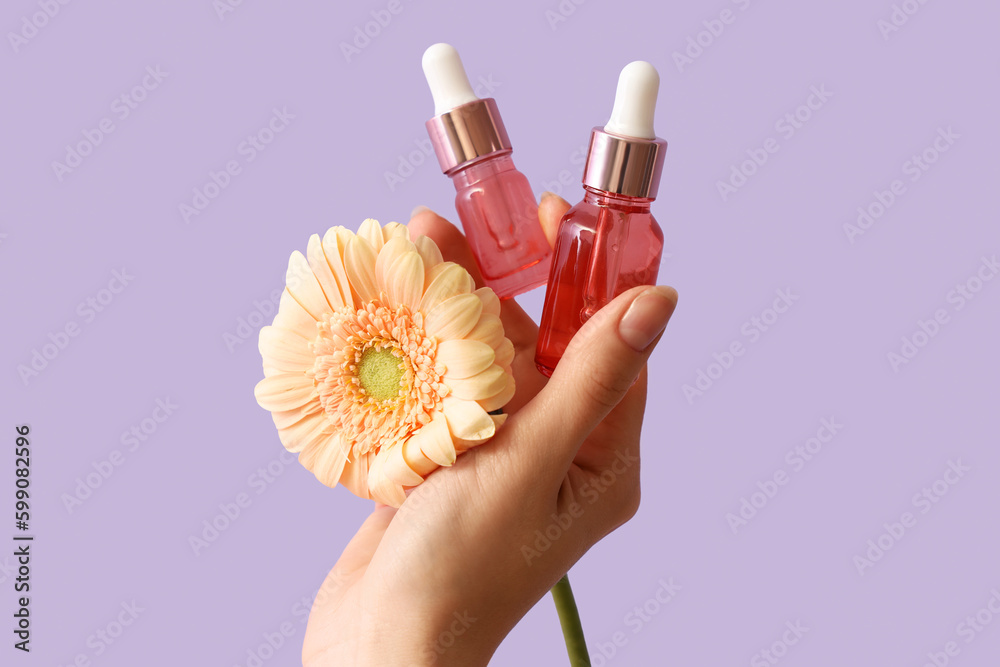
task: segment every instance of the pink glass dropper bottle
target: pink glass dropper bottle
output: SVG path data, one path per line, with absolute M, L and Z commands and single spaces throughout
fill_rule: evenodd
M 538 207 L 527 178 L 516 169 L 511 158 L 512 146 L 493 98 L 479 99 L 473 92 L 457 51 L 451 45 L 440 43 L 427 48 L 421 63 L 435 102 L 435 115 L 426 126 L 443 172 L 452 179 L 457 191 L 456 210 L 486 285 L 492 288 L 500 298 L 512 297 L 544 284 L 549 276 L 551 250 L 538 219 Z
M 663 235 L 649 208 L 656 195 L 666 150 L 666 142 L 654 136 L 653 121 L 659 78 L 655 68 L 647 62 L 637 61 L 627 65 L 620 75 L 611 118 L 605 126 L 593 128 L 583 176 L 584 199 L 565 214 L 559 226 L 537 343 L 535 364 L 543 374 L 550 376 L 573 336 L 591 316 L 615 297 L 633 287 L 656 282 L 663 246 Z

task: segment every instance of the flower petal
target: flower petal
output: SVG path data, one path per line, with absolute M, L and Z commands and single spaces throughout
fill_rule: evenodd
M 457 456 L 460 455 L 471 449 L 481 443 L 477 441 L 473 441 L 458 439 L 457 438 L 453 441 Z
M 455 439 L 455 445 L 457 453 L 463 453 L 468 450 L 486 442 L 493 436 L 485 438 L 464 440 L 465 439 Z M 489 415 L 495 425 L 497 431 L 506 420 L 508 416 L 506 413 L 498 415 Z
M 490 314 L 483 314 L 479 321 L 473 329 L 467 333 L 464 337 L 471 340 L 477 340 L 483 342 L 496 350 L 502 343 L 504 336 L 504 332 L 502 322 L 498 316 Z
M 409 468 L 424 478 L 440 466 L 425 455 L 420 448 L 420 441 L 411 437 L 403 442 L 402 451 L 402 456 L 408 468 Z
M 495 292 L 490 287 L 483 287 L 478 289 L 474 292 L 480 299 L 483 303 L 483 313 L 486 313 L 498 316 L 501 314 L 501 303 Z
M 329 229 L 324 236 L 322 243 L 325 256 L 335 278 L 341 295 L 344 302 L 347 306 L 356 307 L 344 263 L 344 255 L 348 241 L 353 237 L 353 233 L 338 225 Z
M 382 229 L 383 238 L 387 243 L 391 238 L 400 237 L 409 240 L 409 231 L 406 225 L 393 221 L 386 224 Z
M 343 254 L 349 241 L 356 236 L 352 231 L 342 226 L 339 225 L 333 228 L 335 231 L 338 244 L 341 250 L 341 256 Z
M 379 502 L 398 508 L 405 500 L 405 495 L 402 486 L 392 481 L 385 472 L 385 462 L 389 450 L 382 450 L 373 458 L 369 473 L 368 487 L 372 498 Z
M 482 302 L 473 294 L 461 294 L 444 300 L 428 312 L 424 324 L 426 333 L 436 338 L 439 342 L 447 339 L 463 337 L 472 330 L 479 321 L 482 309 Z
M 427 458 L 441 466 L 450 466 L 454 464 L 457 456 L 447 424 L 447 420 L 443 414 L 439 414 L 431 422 L 425 425 L 411 437 L 411 440 Z
M 370 461 L 371 453 L 363 455 L 354 454 L 345 464 L 340 479 L 340 483 L 352 493 L 361 498 L 370 498 L 368 484 Z
M 319 481 L 329 487 L 335 487 L 341 479 L 347 460 L 346 450 L 339 434 L 332 434 L 315 440 L 302 450 L 299 456 L 299 462 L 314 474 Z
M 460 265 L 450 262 L 445 262 L 436 265 L 426 273 L 425 282 L 426 290 L 417 308 L 424 313 L 428 313 L 435 307 L 446 299 L 459 294 L 469 294 L 475 287 L 474 281 L 465 269 Z M 425 268 L 428 259 L 424 258 Z
M 255 386 L 255 395 L 259 404 L 265 409 L 273 412 L 290 410 L 301 406 L 313 400 L 318 400 L 318 393 L 310 378 L 301 373 L 287 373 L 269 376 L 263 379 Z
M 375 264 L 375 275 L 377 288 L 383 292 L 388 292 L 388 288 L 390 283 L 389 276 L 389 270 L 394 263 L 407 252 L 415 252 L 416 248 L 409 240 L 401 238 L 395 238 L 386 243 L 378 253 Z
M 467 440 L 487 439 L 494 435 L 496 426 L 489 414 L 473 401 L 463 400 L 452 397 L 446 397 L 442 402 L 442 410 L 445 414 L 450 432 L 456 438 Z
M 382 230 L 377 220 L 370 218 L 366 218 L 361 224 L 357 232 L 357 236 L 364 238 L 370 243 L 376 254 L 380 251 L 384 243 L 384 239 Z
M 274 326 L 293 331 L 306 338 L 313 339 L 317 332 L 317 320 L 306 310 L 301 305 L 286 288 L 281 294 L 278 307 L 278 312 L 273 321 Z
M 299 452 L 315 442 L 326 441 L 333 435 L 332 426 L 327 419 L 324 412 L 307 413 L 301 420 L 285 428 L 279 429 L 279 437 L 284 447 L 289 451 L 295 453 Z
M 345 253 L 345 268 L 352 287 L 361 303 L 375 300 L 379 298 L 375 275 L 376 252 L 368 241 L 364 237 L 356 236 L 349 241 Z
M 307 259 L 311 270 L 316 277 L 328 303 L 334 309 L 342 307 L 345 303 L 335 277 L 325 255 L 322 243 L 318 234 L 313 234 L 309 239 L 307 247 Z
M 312 367 L 315 361 L 315 356 L 309 348 L 310 341 L 293 331 L 273 326 L 265 326 L 260 331 L 258 345 L 259 350 L 263 358 L 273 366 L 287 372 L 304 371 Z
M 277 429 L 287 428 L 302 419 L 308 415 L 321 412 L 323 409 L 319 401 L 314 401 L 290 410 L 272 412 L 271 415 Z
M 404 455 L 406 442 L 402 442 L 387 449 L 384 471 L 387 477 L 397 484 L 410 487 L 418 485 L 423 481 L 423 477 L 407 461 Z M 422 467 L 426 470 L 425 475 L 438 466 L 429 461 L 421 454 L 420 458 L 426 463 Z
M 428 284 L 432 281 L 430 274 L 433 268 L 443 263 L 444 259 L 438 247 L 433 240 L 425 236 L 419 236 L 414 242 L 418 252 L 423 260 L 425 269 L 425 283 Z
M 444 372 L 447 376 L 461 379 L 470 377 L 485 370 L 494 363 L 494 350 L 486 344 L 479 341 L 464 339 L 447 339 L 438 344 L 436 356 L 436 361 L 444 364 L 445 368 Z
M 492 396 L 502 391 L 507 381 L 508 376 L 501 367 L 494 364 L 484 371 L 469 378 L 462 379 L 444 378 L 445 383 L 451 388 L 451 395 L 457 398 L 472 400 L 481 400 Z
M 313 273 L 305 257 L 298 251 L 294 251 L 290 256 L 288 268 L 286 274 L 286 287 L 298 303 L 316 320 L 323 320 L 333 311 L 316 277 Z
M 405 305 L 413 312 L 418 308 L 424 289 L 424 271 L 423 262 L 419 254 L 414 251 L 405 253 L 390 266 L 388 276 L 389 280 L 387 294 L 389 298 L 390 306 Z
M 512 342 L 508 339 L 504 338 L 500 345 L 495 350 L 495 363 L 506 370 L 509 370 L 515 355 L 515 349 Z
M 488 412 L 494 411 L 503 407 L 511 400 L 515 393 L 516 387 L 513 375 L 507 372 L 507 384 L 496 394 L 487 398 L 477 400 L 477 402 L 482 408 Z

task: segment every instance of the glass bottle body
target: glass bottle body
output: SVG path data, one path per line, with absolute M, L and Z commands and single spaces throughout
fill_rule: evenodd
M 465 233 L 485 282 L 501 298 L 512 297 L 544 284 L 549 276 L 551 249 L 538 221 L 538 206 L 527 178 L 514 167 L 510 149 L 448 172 L 457 190 L 455 205 Z
M 573 336 L 586 321 L 615 297 L 637 285 L 655 285 L 663 248 L 663 233 L 650 211 L 651 199 L 629 197 L 611 194 L 584 185 L 586 193 L 583 201 L 570 209 L 561 220 L 554 249 L 548 287 L 542 313 L 535 359 L 536 365 L 543 374 L 550 376 Z

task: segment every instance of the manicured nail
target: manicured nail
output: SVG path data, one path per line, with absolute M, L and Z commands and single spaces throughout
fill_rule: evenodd
M 545 191 L 541 193 L 540 198 L 540 202 L 542 202 L 547 199 L 547 198 L 556 196 L 554 192 L 549 191 Z
M 631 304 L 619 323 L 619 334 L 625 343 L 638 352 L 643 352 L 665 328 L 673 312 L 676 302 L 676 292 L 670 287 L 656 286 L 641 293 Z
M 417 205 L 411 212 L 410 218 L 413 218 L 420 214 L 431 210 L 427 206 L 421 205 Z

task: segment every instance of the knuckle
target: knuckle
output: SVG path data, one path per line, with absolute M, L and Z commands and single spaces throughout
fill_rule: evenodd
M 621 504 L 620 513 L 621 525 L 632 519 L 638 511 L 641 501 L 641 493 L 637 484 L 630 493 L 628 493 Z
M 611 502 L 611 515 L 610 517 L 613 522 L 613 526 L 612 530 L 616 529 L 630 520 L 636 515 L 640 506 L 641 498 L 641 492 L 638 483 L 634 484 L 623 484 Z

